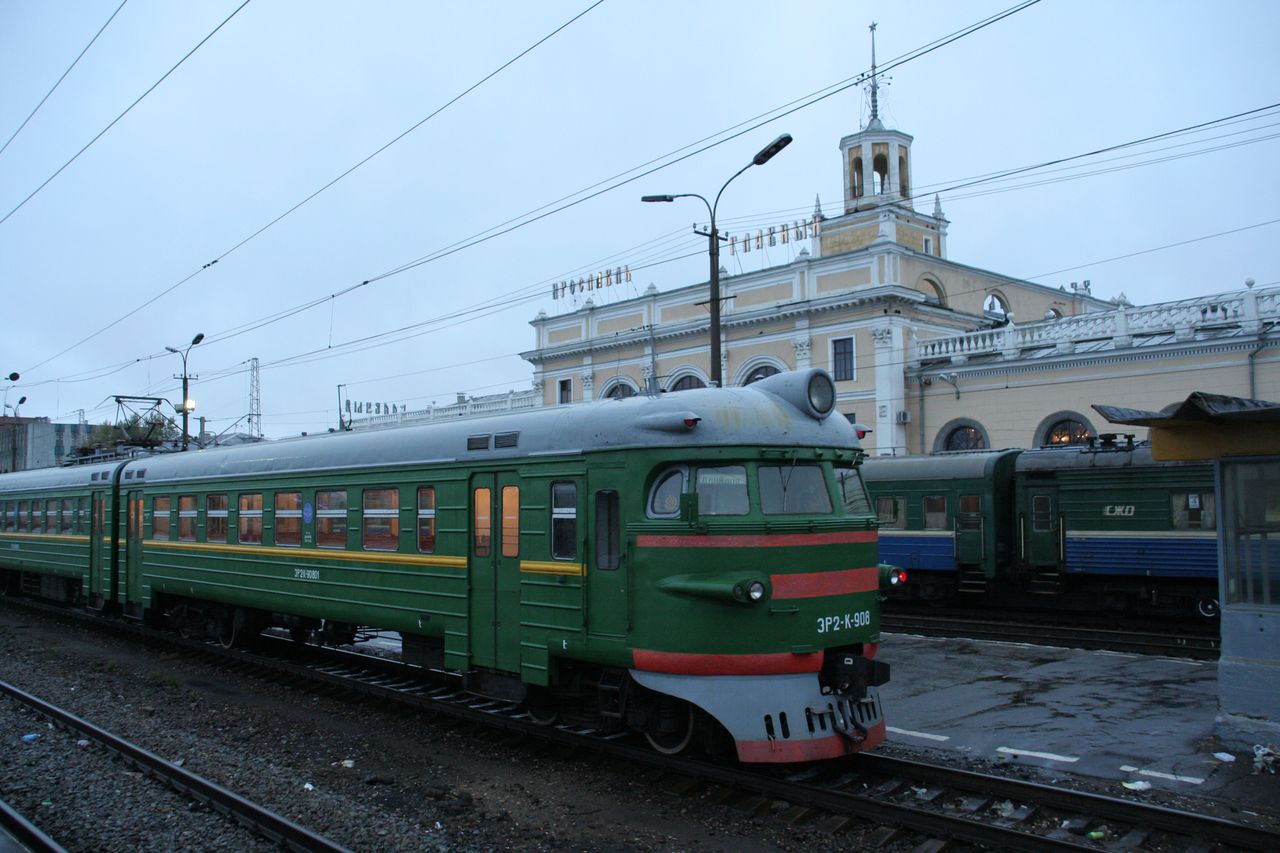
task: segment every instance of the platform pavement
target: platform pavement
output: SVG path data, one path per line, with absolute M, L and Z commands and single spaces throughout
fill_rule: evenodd
M 885 634 L 877 657 L 891 665 L 891 682 L 880 689 L 891 743 L 936 753 L 950 764 L 957 757 L 1043 768 L 1054 775 L 1067 774 L 1114 782 L 1116 795 L 1126 793 L 1122 783 L 1142 782 L 1182 794 L 1222 798 L 1280 813 L 1280 775 L 1253 775 L 1253 754 L 1235 752 L 1235 762 L 1223 762 L 1213 753 L 1226 751 L 1214 735 L 1217 712 L 1217 663 L 1211 662 L 966 639 Z

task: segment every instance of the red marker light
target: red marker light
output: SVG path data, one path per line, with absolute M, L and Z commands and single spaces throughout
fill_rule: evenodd
M 698 417 L 687 417 L 683 419 L 683 423 L 686 428 L 687 429 L 691 430 L 697 426 L 701 419 Z
M 907 580 L 907 572 L 904 570 L 899 570 L 893 578 L 892 583 L 897 584 L 905 584 Z

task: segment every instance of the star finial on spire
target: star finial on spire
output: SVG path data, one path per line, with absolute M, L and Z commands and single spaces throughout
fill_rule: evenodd
M 871 115 L 868 127 L 874 124 L 878 123 L 878 81 L 876 68 L 875 47 L 875 34 L 877 23 L 873 21 L 869 27 L 871 35 L 872 49 L 871 76 Z

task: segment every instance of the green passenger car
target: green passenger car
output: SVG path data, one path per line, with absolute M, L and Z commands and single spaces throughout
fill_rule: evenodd
M 701 741 L 730 743 L 743 761 L 796 761 L 835 756 L 875 746 L 885 736 L 877 686 L 888 680 L 888 667 L 875 659 L 879 638 L 877 532 L 858 470 L 862 457 L 852 425 L 833 413 L 834 387 L 825 372 L 814 370 L 776 375 L 745 388 L 701 390 L 543 409 L 497 417 L 158 455 L 104 467 L 1 477 L 0 567 L 15 584 L 57 577 L 62 596 L 237 645 L 268 627 L 288 628 L 299 641 L 350 642 L 360 626 L 400 633 L 406 661 L 453 674 L 474 692 L 524 703 L 534 717 L 642 732 L 657 749 L 675 752 Z M 73 501 L 76 523 L 69 532 L 30 529 L 30 502 Z

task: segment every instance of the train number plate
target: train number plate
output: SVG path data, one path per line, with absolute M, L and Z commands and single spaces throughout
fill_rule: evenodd
M 817 633 L 821 634 L 848 629 L 867 627 L 871 624 L 871 611 L 866 610 L 849 613 L 817 617 Z
M 294 568 L 294 575 L 295 579 L 310 580 L 320 580 L 320 573 L 318 569 L 310 569 Z

